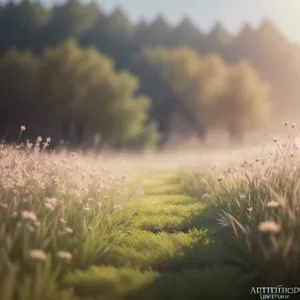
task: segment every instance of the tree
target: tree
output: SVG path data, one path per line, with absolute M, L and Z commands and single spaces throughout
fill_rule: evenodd
M 223 88 L 224 83 L 223 79 L 227 70 L 225 65 L 221 59 L 215 55 L 210 55 L 206 57 L 201 57 L 194 51 L 185 47 L 181 47 L 174 50 L 170 50 L 158 48 L 147 48 L 143 50 L 142 57 L 156 70 L 157 76 L 163 82 L 168 94 L 165 98 L 161 100 L 165 104 L 160 106 L 164 109 L 164 117 L 159 122 L 161 130 L 168 136 L 169 127 L 174 110 L 179 110 L 201 139 L 204 140 L 206 135 L 205 128 L 209 123 L 207 112 L 213 100 L 218 97 Z
M 129 69 L 131 56 L 135 53 L 139 51 L 139 45 L 133 40 L 134 28 L 123 11 L 118 7 L 109 17 L 101 16 L 97 21 L 95 25 L 81 35 L 80 40 L 80 44 L 83 46 L 95 46 L 98 50 L 114 59 L 117 70 L 124 69 Z
M 210 54 L 205 56 L 200 56 L 194 51 L 184 47 L 174 50 L 170 50 L 158 48 L 150 48 L 144 49 L 143 56 L 157 71 L 157 75 L 165 85 L 170 94 L 166 106 L 165 118 L 160 123 L 160 128 L 164 131 L 168 131 L 171 117 L 174 110 L 179 110 L 184 116 L 198 134 L 201 139 L 205 138 L 205 128 L 222 127 L 228 130 L 233 140 L 241 136 L 244 131 L 261 125 L 267 118 L 269 111 L 269 106 L 268 95 L 269 89 L 267 84 L 261 80 L 259 76 L 255 71 L 246 61 L 232 66 L 227 65 L 220 57 L 214 54 Z
M 101 11 L 95 3 L 91 3 L 87 5 L 82 5 L 79 1 L 75 0 L 68 0 L 67 2 L 61 5 L 57 5 L 52 8 L 50 12 L 51 14 L 51 18 L 47 24 L 44 27 L 40 34 L 40 39 L 42 39 L 44 46 L 55 46 L 62 42 L 66 39 L 73 38 L 78 38 L 86 31 L 91 28 L 102 15 Z
M 39 59 L 33 55 L 30 51 L 20 51 L 15 49 L 11 49 L 0 57 L 0 79 L 1 83 L 0 92 L 0 98 L 1 104 L 0 108 L 1 122 L 1 135 L 4 135 L 6 130 L 8 130 L 10 135 L 16 136 L 19 130 L 19 126 L 23 124 L 29 127 L 28 125 L 36 125 L 35 120 L 36 112 L 33 101 L 35 94 L 36 78 L 39 66 Z
M 148 23 L 145 27 L 145 23 L 141 23 L 140 26 L 137 27 L 136 40 L 141 44 L 149 46 L 167 46 L 170 44 L 170 40 L 171 28 L 170 26 L 165 20 L 162 16 L 159 16 L 149 24 Z
M 126 143 L 127 140 L 132 140 L 141 134 L 148 116 L 147 111 L 150 104 L 149 99 L 143 96 L 135 97 L 134 95 L 138 86 L 138 80 L 127 72 L 115 73 L 112 60 L 100 53 L 94 48 L 89 48 L 83 49 L 79 48 L 76 42 L 72 40 L 68 40 L 56 48 L 47 50 L 44 55 L 39 75 L 39 80 L 38 84 L 40 99 L 43 99 L 42 106 L 47 112 L 49 122 L 53 115 L 60 122 L 67 124 L 78 121 L 84 122 L 89 132 L 100 133 L 102 137 L 102 140 L 111 144 L 118 142 Z M 68 132 L 65 132 L 65 138 L 69 139 Z
M 17 4 L 12 2 L 8 2 L 3 8 L 1 13 L 0 28 L 0 33 L 1 43 L 0 50 L 2 53 L 9 49 L 10 47 L 14 46 L 20 49 L 28 49 L 35 50 L 37 47 L 39 42 L 37 38 L 39 32 L 48 19 L 48 13 L 46 9 L 39 3 L 34 3 L 27 0 L 25 0 Z
M 121 8 L 117 8 L 110 14 L 105 14 L 95 2 L 83 4 L 77 0 L 71 0 L 48 9 L 40 3 L 30 0 L 10 1 L 0 7 L 0 55 L 13 46 L 19 49 L 29 49 L 40 56 L 44 47 L 57 45 L 69 38 L 77 39 L 81 46 L 93 46 L 113 60 L 117 70 L 127 70 L 140 78 L 140 85 L 137 92 L 148 96 L 152 100 L 151 117 L 158 122 L 158 128 L 164 128 L 170 107 L 177 106 L 177 99 L 186 99 L 183 102 L 193 113 L 203 111 L 204 116 L 195 117 L 202 122 L 209 114 L 204 113 L 210 108 L 204 108 L 203 104 L 214 92 L 208 98 L 205 93 L 214 86 L 204 83 L 212 81 L 199 69 L 198 75 L 193 75 L 193 81 L 188 74 L 188 65 L 198 60 L 190 59 L 177 58 L 172 54 L 172 59 L 167 57 L 169 53 L 165 55 L 164 71 L 169 73 L 162 78 L 161 70 L 157 68 L 157 64 L 144 59 L 140 61 L 134 60 L 143 47 L 148 45 L 172 48 L 183 46 L 189 47 L 197 53 L 203 55 L 214 52 L 221 56 L 228 63 L 237 63 L 242 59 L 246 59 L 256 69 L 262 80 L 267 80 L 271 84 L 270 95 L 272 102 L 272 117 L 296 117 L 300 92 L 299 84 L 300 76 L 299 69 L 300 53 L 299 46 L 289 42 L 286 38 L 270 20 L 266 20 L 257 28 L 252 28 L 247 24 L 237 36 L 233 36 L 225 30 L 221 23 L 216 23 L 209 34 L 203 34 L 187 17 L 177 26 L 173 27 L 169 25 L 163 17 L 159 16 L 153 21 L 149 23 L 142 21 L 135 26 Z M 201 104 L 201 108 L 194 108 L 193 102 Z M 182 63 L 184 76 L 179 75 Z M 222 83 L 216 76 L 214 76 L 214 82 Z M 178 94 L 176 81 L 181 90 Z M 190 80 L 182 79 L 185 75 Z M 202 60 L 209 64 L 201 55 Z
M 201 43 L 201 40 L 202 42 L 204 36 L 202 32 L 197 28 L 189 18 L 185 17 L 180 23 L 180 24 L 171 30 L 170 37 L 170 43 L 172 47 L 185 46 L 189 47 L 193 49 L 197 49 Z
M 110 16 L 108 16 L 105 20 L 104 27 L 103 29 L 110 33 L 112 35 L 118 38 L 123 39 L 129 40 L 133 38 L 135 33 L 135 29 L 126 15 L 120 7 L 117 7 Z
M 262 81 L 253 67 L 247 61 L 243 61 L 238 64 L 229 67 L 229 71 L 225 80 L 226 84 L 225 88 L 219 96 L 212 104 L 212 109 L 210 112 L 210 118 L 215 125 L 223 128 L 227 128 L 232 141 L 236 140 L 240 141 L 245 130 L 250 130 L 260 128 L 268 119 L 270 111 L 269 92 L 269 86 L 266 82 Z
M 221 55 L 225 52 L 227 47 L 230 43 L 232 39 L 232 35 L 228 32 L 220 22 L 217 22 L 213 27 L 209 34 L 204 36 L 200 42 L 198 44 L 196 49 L 201 53 L 203 54 L 211 52 Z
M 248 60 L 258 73 L 262 79 L 267 81 L 271 84 L 270 96 L 273 102 L 273 114 L 273 118 L 282 118 L 280 116 L 291 115 L 300 96 L 300 91 L 297 87 L 300 78 L 298 74 L 297 61 L 295 53 L 295 48 L 286 39 L 276 26 L 270 20 L 266 20 L 256 29 L 252 28 L 246 24 L 238 35 L 230 44 L 227 49 L 226 56 L 231 63 L 237 63 L 242 59 Z

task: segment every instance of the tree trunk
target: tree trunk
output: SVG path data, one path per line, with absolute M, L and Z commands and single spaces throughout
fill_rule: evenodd
M 70 115 L 65 115 L 62 121 L 61 134 L 61 140 L 63 140 L 65 145 L 69 143 L 70 141 L 70 130 L 72 119 Z
M 238 127 L 238 126 L 231 124 L 233 125 L 230 125 L 228 130 L 229 132 L 230 140 L 232 144 L 238 143 L 239 145 L 242 141 L 243 137 L 243 135 L 241 131 Z
M 1 115 L 0 118 L 0 140 L 1 138 L 0 142 L 5 141 L 6 141 L 7 137 L 7 125 L 8 121 L 6 116 L 5 115 Z
M 178 98 L 177 102 L 179 106 L 180 111 L 184 116 L 187 121 L 194 130 L 196 131 L 197 135 L 201 142 L 205 143 L 206 142 L 207 134 L 205 126 L 202 122 L 198 120 L 194 113 L 185 105 L 183 104 L 183 100 L 179 99 Z
M 162 119 L 159 123 L 159 131 L 161 136 L 158 145 L 158 150 L 163 150 L 166 146 L 168 142 L 170 137 L 171 125 L 171 112 L 168 112 Z
M 207 137 L 207 132 L 206 127 L 202 124 L 201 124 L 197 126 L 196 129 L 197 134 L 199 139 L 203 142 L 206 143 Z
M 80 146 L 83 144 L 84 140 L 84 121 L 82 120 L 77 120 L 75 123 L 75 131 L 77 139 L 77 145 Z

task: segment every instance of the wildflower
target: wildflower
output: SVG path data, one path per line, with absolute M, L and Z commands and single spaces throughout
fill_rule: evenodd
M 278 233 L 280 230 L 280 226 L 273 221 L 265 221 L 261 223 L 260 223 L 258 228 L 260 232 L 265 233 Z
M 40 136 L 37 137 L 37 142 L 41 142 L 42 141 L 42 137 Z
M 296 124 L 294 123 L 292 123 L 291 127 L 294 128 Z
M 82 210 L 88 211 L 91 209 L 87 206 L 86 206 L 82 208 L 84 209 Z
M 36 227 L 39 227 L 41 223 L 39 221 L 35 221 L 34 224 Z
M 294 142 L 294 146 L 297 150 L 300 149 L 300 138 L 295 138 Z
M 248 207 L 247 210 L 249 214 L 251 214 L 253 210 L 253 208 L 252 207 Z
M 23 219 L 28 220 L 36 221 L 37 219 L 37 217 L 35 213 L 33 212 L 26 211 L 22 211 L 22 213 L 21 214 Z
M 72 254 L 70 252 L 64 251 L 58 251 L 57 253 L 57 257 L 61 259 L 66 261 L 70 261 L 72 258 Z
M 207 199 L 208 198 L 208 194 L 206 193 L 202 195 L 202 199 Z
M 30 255 L 33 260 L 41 261 L 45 261 L 47 259 L 47 255 L 43 250 L 35 249 L 30 251 Z
M 30 225 L 27 226 L 27 227 L 30 232 L 35 232 L 36 228 L 34 226 Z
M 2 209 L 7 209 L 8 207 L 9 206 L 5 203 L 1 203 L 0 201 L 0 207 L 4 208 Z
M 27 144 L 26 145 L 28 150 L 30 150 L 33 146 L 33 144 L 28 141 L 27 140 Z
M 280 203 L 277 201 L 271 200 L 273 201 L 270 201 L 266 203 L 266 207 L 271 208 L 276 208 L 280 207 Z
M 241 194 L 239 195 L 241 199 L 245 199 L 247 197 L 243 194 Z
M 66 224 L 66 220 L 65 220 L 62 218 L 59 219 L 62 224 Z
M 46 201 L 45 206 L 46 208 L 51 211 L 54 211 L 55 207 L 50 203 L 47 203 Z
M 25 125 L 24 125 L 20 126 L 21 133 L 22 132 L 26 130 L 26 129 Z
M 224 179 L 222 178 L 224 177 L 220 176 L 216 179 L 220 182 Z
M 15 218 L 17 217 L 18 213 L 14 211 L 12 213 L 12 217 Z
M 44 141 L 43 146 L 44 149 L 48 147 L 49 145 L 49 143 L 45 142 Z
M 46 137 L 46 142 L 49 144 L 51 142 L 51 138 L 49 136 L 47 139 Z
M 276 143 L 278 141 L 278 137 L 273 137 L 273 141 Z
M 73 229 L 69 227 L 67 227 L 64 229 L 66 233 L 73 233 Z
M 55 208 L 57 203 L 57 199 L 53 197 L 52 198 L 46 197 L 45 202 L 45 207 L 50 210 L 53 211 Z
M 287 126 L 288 124 L 288 122 L 286 120 L 284 123 L 284 126 Z

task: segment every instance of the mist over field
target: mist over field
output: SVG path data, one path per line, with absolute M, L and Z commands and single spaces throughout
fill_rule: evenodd
M 201 30 L 190 17 L 184 17 L 175 25 L 168 24 L 162 13 L 152 21 L 135 22 L 125 13 L 132 3 L 108 12 L 95 2 L 85 3 L 73 0 L 49 7 L 49 3 L 26 0 L 1 4 L 0 10 L 0 300 L 182 300 L 205 299 L 298 299 L 300 290 L 300 124 L 300 47 L 280 31 L 280 23 L 266 18 L 258 27 L 245 22 L 238 33 L 232 34 L 219 19 L 208 33 Z

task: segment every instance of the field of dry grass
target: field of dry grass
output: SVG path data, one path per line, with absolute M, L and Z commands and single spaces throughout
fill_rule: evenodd
M 43 140 L 37 138 L 36 145 L 4 146 L 0 149 L 0 300 L 43 300 L 48 299 L 71 300 L 94 300 L 215 299 L 245 299 L 249 296 L 251 287 L 260 285 L 269 286 L 298 286 L 300 275 L 300 197 L 299 193 L 300 173 L 300 154 L 294 144 L 297 129 L 286 123 L 287 139 L 283 141 L 274 138 L 270 145 L 231 149 L 215 149 L 176 151 L 157 154 L 151 153 L 140 155 L 105 155 L 40 151 Z

